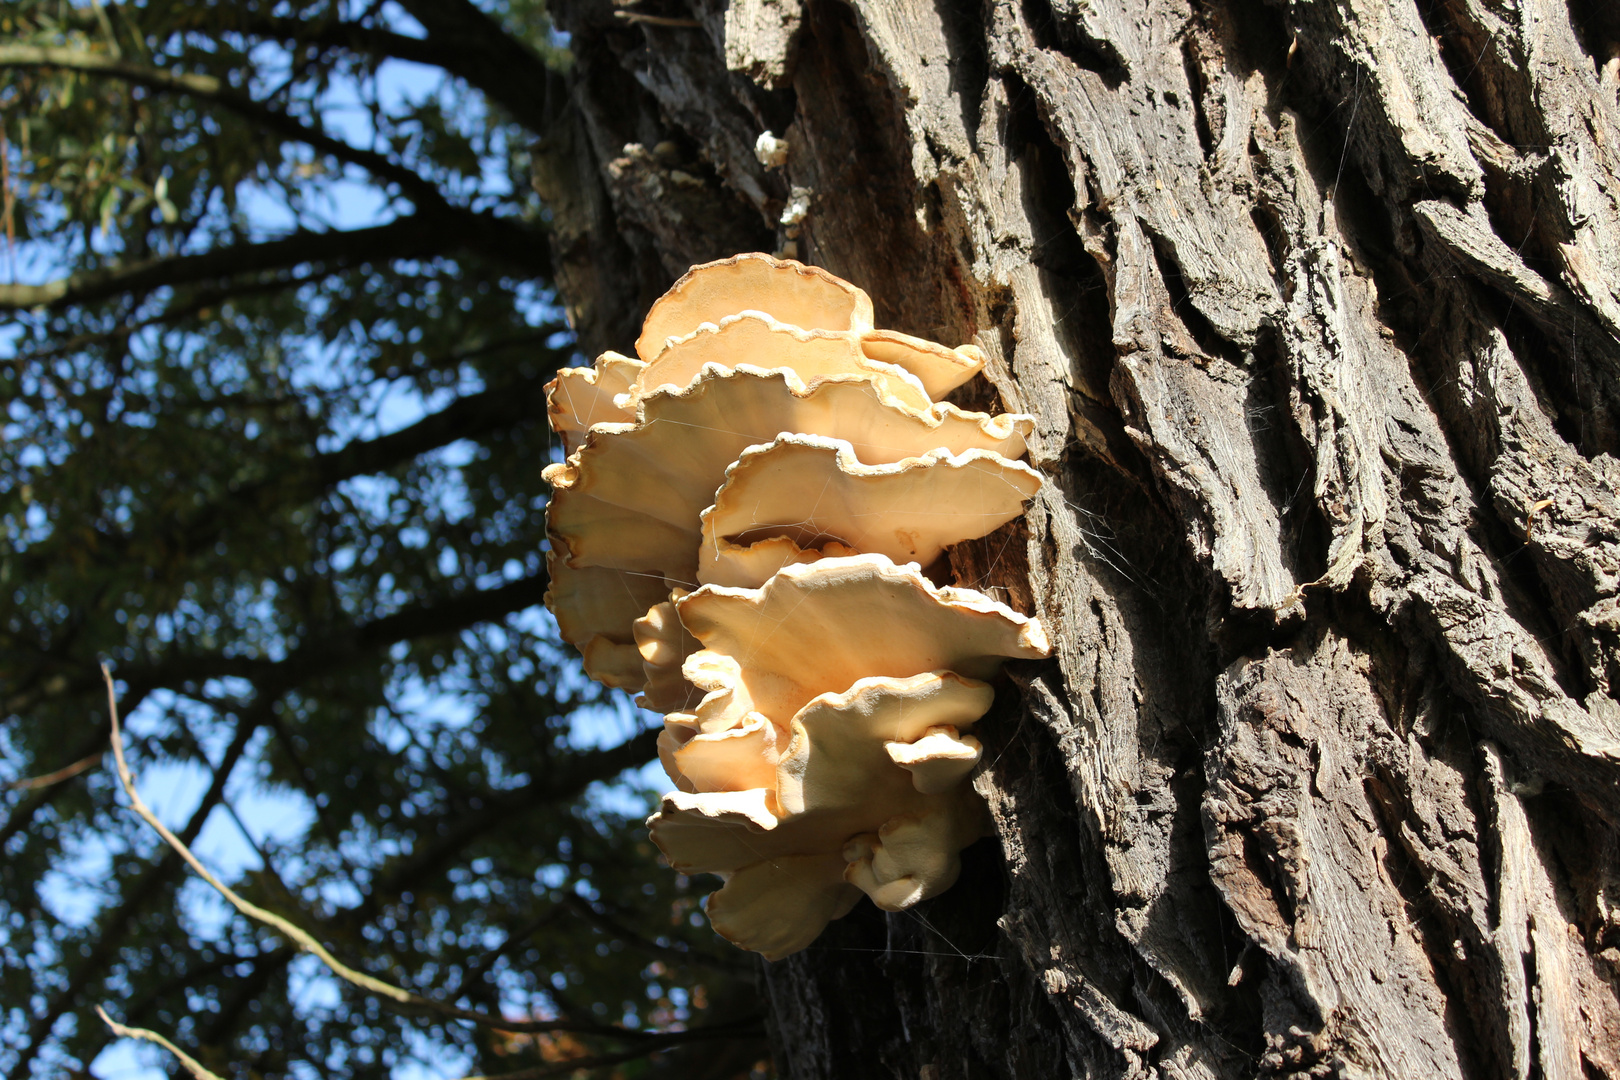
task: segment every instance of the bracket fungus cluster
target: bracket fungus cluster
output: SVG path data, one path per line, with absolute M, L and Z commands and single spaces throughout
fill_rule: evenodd
M 549 467 L 550 608 L 594 680 L 640 694 L 640 704 L 666 715 L 659 756 L 676 788 L 649 821 L 653 839 L 677 871 L 719 874 L 726 884 L 707 901 L 711 923 L 728 940 L 775 959 L 803 948 L 865 893 L 887 910 L 901 910 L 950 886 L 959 871 L 959 851 L 987 831 L 985 807 L 966 781 L 982 750 L 969 730 L 992 703 L 989 680 L 1007 658 L 1037 658 L 1049 652 L 1042 626 L 977 591 L 936 585 L 924 572 L 952 544 L 984 536 L 1020 515 L 1042 478 L 1020 460 L 1032 418 L 967 412 L 939 399 L 980 372 L 983 355 L 873 328 L 871 302 L 863 291 L 821 270 L 757 253 L 692 268 L 650 309 L 633 358 L 609 352 L 591 366 L 564 370 L 549 388 L 549 413 L 567 459 Z

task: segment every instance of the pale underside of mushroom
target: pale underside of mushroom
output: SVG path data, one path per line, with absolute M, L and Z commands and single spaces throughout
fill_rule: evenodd
M 547 557 L 549 584 L 544 603 L 556 616 L 561 637 L 581 649 L 587 676 L 608 686 L 633 691 L 640 690 L 644 682 L 644 664 L 634 636 L 633 626 L 652 606 L 668 600 L 670 588 L 661 575 L 641 575 L 594 567 L 571 568 L 554 545 Z
M 944 448 L 957 455 L 976 449 L 990 450 L 1010 460 L 1021 456 L 1033 420 L 1027 416 L 972 413 L 939 403 L 924 411 L 905 409 L 878 395 L 870 381 L 860 376 L 834 376 L 806 386 L 789 370 L 768 371 L 745 366 L 729 370 L 713 369 L 710 376 L 679 392 L 658 392 L 641 401 L 637 423 L 596 425 L 570 460 L 544 470 L 555 490 L 548 511 L 550 532 L 567 543 L 570 563 L 639 570 L 663 569 L 673 580 L 679 577 L 666 563 L 677 557 L 683 570 L 695 571 L 700 512 L 711 504 L 728 468 L 748 447 L 772 442 L 782 433 L 816 434 L 848 442 L 862 464 L 889 464 Z
M 691 734 L 664 759 L 699 789 L 669 794 L 649 823 L 654 841 L 677 870 L 745 876 L 747 899 L 729 883 L 710 904 L 729 914 L 730 938 L 751 948 L 748 926 L 770 922 L 769 909 L 754 912 L 751 905 L 775 903 L 794 886 L 792 874 L 772 873 L 773 889 L 747 871 L 761 863 L 820 870 L 828 864 L 791 862 L 811 856 L 838 855 L 842 875 L 875 898 L 904 897 L 909 904 L 944 891 L 958 876 L 960 849 L 987 832 L 983 805 L 967 785 L 957 784 L 940 791 L 921 791 L 911 772 L 895 767 L 891 745 L 915 746 L 914 758 L 977 756 L 977 741 L 948 734 L 977 721 L 994 697 L 989 685 L 944 670 L 900 678 L 863 678 L 843 693 L 819 695 L 791 718 L 786 747 L 777 726 L 757 713 L 739 727 L 709 734 Z M 900 826 L 907 841 L 879 860 L 886 847 L 877 837 Z M 718 780 L 738 784 L 746 776 L 755 787 L 709 788 Z M 848 846 L 857 840 L 862 846 L 851 858 Z M 920 826 L 926 838 L 911 835 Z
M 994 697 L 986 679 L 1008 658 L 1043 656 L 1049 650 L 1038 624 L 971 590 L 936 588 L 913 567 L 898 567 L 882 555 L 865 554 L 785 568 L 758 589 L 702 588 L 676 603 L 683 625 L 705 646 L 686 661 L 687 679 L 709 692 L 694 712 L 668 715 L 659 754 L 678 787 L 649 821 L 654 841 L 677 870 L 739 875 L 763 861 L 823 873 L 825 862 L 780 863 L 784 860 L 840 851 L 847 880 L 890 910 L 908 906 L 948 888 L 959 872 L 959 850 L 986 830 L 984 805 L 963 781 L 982 751 L 976 739 L 963 733 L 985 713 Z M 795 875 L 782 871 L 749 875 L 736 895 L 727 883 L 710 907 L 723 913 L 716 929 L 749 947 L 751 928 L 771 922 L 755 905 L 774 903 Z M 818 877 L 799 886 L 818 890 L 827 884 Z
M 896 562 L 930 565 L 952 544 L 984 536 L 1022 514 L 1024 505 L 1039 489 L 1043 479 L 1033 469 L 991 451 L 971 450 L 957 456 L 942 448 L 894 463 L 867 466 L 858 460 L 850 444 L 820 436 L 784 434 L 768 445 L 749 448 L 727 470 L 726 481 L 715 494 L 714 505 L 704 511 L 697 580 L 704 584 L 756 587 L 783 566 L 808 561 L 803 554 L 835 541 L 843 552 L 881 554 Z
M 782 725 L 817 695 L 839 692 L 868 676 L 902 677 L 944 669 L 975 679 L 990 679 L 1008 658 L 1043 658 L 1050 651 L 1041 624 L 971 590 L 933 586 L 915 566 L 898 566 L 882 555 L 860 555 L 786 567 L 757 590 L 706 586 L 682 598 L 676 605 L 684 626 L 704 647 L 686 660 L 686 678 L 707 693 L 693 714 L 705 731 L 723 730 L 755 711 Z
M 807 386 L 790 370 L 769 371 L 744 366 L 731 369 L 711 368 L 709 375 L 679 392 L 658 391 L 639 402 L 637 423 L 596 425 L 568 462 L 548 467 L 545 476 L 555 486 L 547 517 L 554 548 L 571 568 L 595 567 L 623 572 L 636 580 L 618 589 L 643 594 L 645 582 L 660 579 L 689 586 L 698 585 L 702 511 L 712 504 L 728 469 L 751 445 L 773 442 L 781 432 L 811 432 L 844 441 L 862 464 L 892 464 L 944 449 L 950 457 L 981 450 L 1007 461 L 1021 455 L 1032 422 L 1028 416 L 973 414 L 942 403 L 921 411 L 902 407 L 880 394 L 866 375 L 826 376 Z M 645 608 L 618 627 L 591 627 L 616 642 L 631 642 L 630 624 Z M 776 566 L 807 557 L 794 550 L 777 557 Z M 758 552 L 746 565 L 760 566 L 774 556 Z M 564 639 L 582 647 L 586 640 L 564 631 Z M 641 685 L 614 683 L 633 690 Z
M 912 774 L 913 785 L 924 794 L 935 794 L 948 790 L 964 779 L 977 764 L 982 755 L 982 746 L 974 736 L 962 736 L 956 727 L 949 725 L 936 725 L 927 729 L 922 737 L 912 742 L 890 741 L 885 743 L 885 751 L 894 763 Z
M 692 714 L 674 714 L 666 718 L 664 761 L 682 790 L 692 793 L 767 789 L 766 807 L 777 816 L 855 806 L 874 797 L 864 774 L 882 772 L 896 789 L 934 794 L 922 780 L 890 767 L 897 751 L 888 744 L 908 747 L 918 763 L 932 757 L 956 757 L 966 744 L 957 732 L 975 723 L 994 697 L 988 685 L 945 670 L 904 677 L 866 677 L 841 694 L 821 694 L 783 723 L 754 712 L 732 727 L 704 729 Z M 807 739 L 813 736 L 824 744 L 820 764 L 806 764 Z M 836 775 L 836 763 L 858 759 L 862 766 L 844 782 Z M 862 747 L 860 755 L 837 750 L 850 738 Z M 827 765 L 826 746 L 832 746 L 833 769 Z M 914 807 L 909 804 L 894 808 L 894 813 Z M 755 762 L 766 761 L 764 772 Z
M 693 706 L 699 698 L 698 692 L 685 680 L 681 670 L 683 662 L 697 647 L 696 640 L 686 631 L 677 614 L 673 601 L 685 595 L 687 590 L 675 588 L 668 591 L 669 599 L 652 605 L 633 623 L 632 632 L 644 675 L 642 694 L 636 701 L 642 708 L 666 713 Z
M 729 875 L 724 886 L 706 899 L 706 910 L 715 931 L 738 946 L 761 954 L 768 960 L 777 960 L 808 947 L 831 920 L 845 916 L 863 896 L 861 890 L 845 882 L 846 862 L 840 852 L 809 855 L 791 856 L 760 862 Z
M 697 573 L 699 583 L 748 588 L 760 585 L 786 566 L 809 564 L 828 557 L 844 557 L 860 554 L 859 550 L 832 539 L 820 538 L 813 546 L 801 547 L 798 541 L 783 536 L 771 537 L 745 545 L 711 537 L 705 532 Z

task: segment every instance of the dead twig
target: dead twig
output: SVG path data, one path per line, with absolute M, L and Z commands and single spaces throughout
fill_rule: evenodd
M 101 668 L 107 689 L 112 732 L 111 742 L 120 782 L 133 808 L 194 871 L 242 914 L 275 930 L 318 958 L 334 974 L 351 984 L 402 1006 L 431 1011 L 464 1011 L 432 1002 L 410 992 L 351 968 L 341 962 L 309 934 L 289 921 L 241 897 L 217 878 L 191 851 L 187 845 L 161 822 L 139 795 L 125 757 L 114 687 L 109 670 L 104 663 Z
M 528 1021 L 507 1019 L 429 999 L 356 970 L 341 962 L 310 934 L 288 920 L 241 897 L 222 882 L 154 814 L 139 795 L 125 757 L 114 684 L 106 663 L 100 666 L 108 695 L 112 746 L 120 783 L 136 813 L 147 822 L 184 861 L 240 913 L 274 930 L 303 950 L 316 956 L 331 973 L 350 984 L 375 995 L 404 1012 L 433 1014 L 515 1034 L 535 1034 L 562 1031 L 636 1041 L 642 1045 L 623 1061 L 642 1056 L 669 1044 L 706 1039 L 734 1037 L 740 1032 L 728 1029 L 710 1031 L 702 1028 L 676 1032 L 638 1031 L 610 1025 L 577 1023 L 564 1020 Z
M 615 11 L 615 17 L 631 24 L 641 24 L 672 28 L 697 28 L 701 26 L 698 20 L 690 18 L 672 17 L 624 11 Z
M 96 1006 L 96 1012 L 100 1017 L 117 1036 L 144 1040 L 160 1046 L 175 1056 L 189 1073 L 197 1080 L 223 1080 L 184 1052 L 163 1036 L 147 1029 L 130 1027 L 112 1020 L 101 1006 Z
M 72 778 L 95 766 L 101 759 L 102 754 L 97 752 L 57 770 L 37 777 L 21 779 L 7 783 L 4 789 L 10 791 L 29 791 L 41 789 Z
M 470 1076 L 464 1080 L 533 1080 L 575 1073 L 579 1070 L 624 1063 L 654 1052 L 651 1047 L 607 1055 L 583 1057 L 491 1076 Z M 151 1042 L 169 1051 L 196 1080 L 222 1080 L 163 1036 L 151 1030 L 127 1026 L 112 1020 L 101 1006 L 96 1006 L 96 1012 L 116 1035 Z

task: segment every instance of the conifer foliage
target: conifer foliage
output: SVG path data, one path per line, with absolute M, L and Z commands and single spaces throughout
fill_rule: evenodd
M 553 457 L 541 386 L 573 351 L 551 291 L 546 216 L 530 185 L 530 155 L 558 98 L 566 53 L 535 1 L 244 2 L 0 2 L 0 403 L 0 1047 L 0 1074 L 12 1079 L 88 1071 L 116 1039 L 94 1014 L 161 1032 L 219 1075 L 390 1076 L 418 1061 L 433 1075 L 512 1072 L 579 1058 L 615 1062 L 618 1075 L 746 1076 L 762 1054 L 756 1010 L 738 979 L 750 969 L 693 917 L 699 889 L 659 869 L 639 824 L 644 798 L 631 770 L 651 757 L 653 732 L 626 702 L 599 696 L 579 674 L 538 607 L 545 590 L 542 469 Z M 428 997 L 511 1019 L 559 1019 L 566 1031 L 512 1035 L 434 1016 L 406 1016 L 333 979 L 286 940 L 233 914 L 124 806 L 110 762 L 101 662 L 115 676 L 132 765 L 148 802 L 247 898 L 305 927 L 347 963 Z M 719 1037 L 648 1036 L 691 1027 Z M 150 1046 L 140 1060 L 175 1066 Z

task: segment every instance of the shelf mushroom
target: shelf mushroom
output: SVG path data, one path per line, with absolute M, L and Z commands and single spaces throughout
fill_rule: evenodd
M 778 890 L 821 889 L 828 861 L 808 857 L 841 852 L 840 878 L 891 910 L 899 910 L 946 889 L 958 875 L 960 849 L 988 831 L 982 802 L 962 780 L 979 758 L 978 740 L 963 733 L 988 710 L 994 694 L 987 681 L 1007 658 L 1042 658 L 1049 650 L 1040 624 L 970 590 L 934 587 L 914 566 L 898 566 L 882 555 L 869 554 L 785 567 L 756 590 L 706 586 L 675 603 L 684 626 L 704 647 L 687 660 L 688 678 L 707 692 L 694 711 L 667 715 L 659 753 L 680 790 L 667 796 L 649 823 L 653 839 L 676 869 L 727 876 L 727 884 L 711 901 L 711 920 L 722 935 L 759 952 L 751 927 L 768 918 Z M 793 874 L 772 873 L 768 889 L 749 868 L 786 858 L 804 859 Z M 744 875 L 746 902 L 731 890 L 735 875 Z M 824 922 L 802 929 L 812 940 Z
M 722 936 L 773 959 L 801 949 L 864 894 L 889 910 L 900 910 L 946 889 L 958 874 L 960 849 L 988 831 L 985 807 L 966 782 L 982 751 L 969 730 L 992 703 L 990 680 L 1005 660 L 1048 655 L 1041 625 L 972 590 L 936 586 L 921 572 L 953 544 L 983 536 L 1018 517 L 1043 480 L 1021 458 L 1032 418 L 968 412 L 938 400 L 982 369 L 982 354 L 874 328 L 867 294 L 820 269 L 749 253 L 694 268 L 651 308 L 633 358 L 613 353 L 559 375 L 549 389 L 548 410 L 566 457 L 544 473 L 555 489 L 548 511 L 552 587 L 546 598 L 564 639 L 580 647 L 589 676 L 641 694 L 640 704 L 666 714 L 659 755 L 676 788 L 649 822 L 655 842 L 678 870 L 719 873 L 726 885 L 709 899 L 710 920 Z

